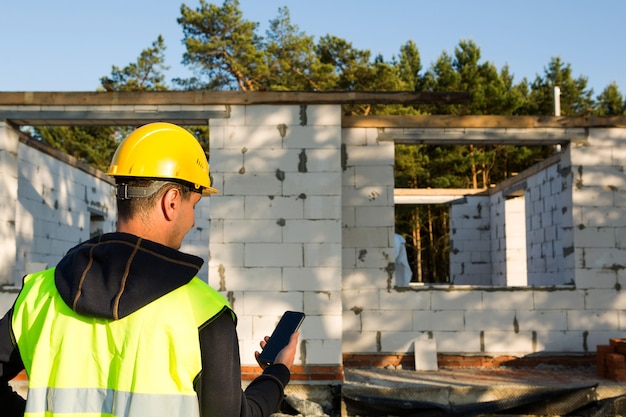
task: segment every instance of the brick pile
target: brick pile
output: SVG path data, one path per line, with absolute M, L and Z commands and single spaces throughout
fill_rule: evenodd
M 596 358 L 597 362 L 596 367 L 598 376 L 616 381 L 626 381 L 626 339 L 621 339 L 613 338 L 609 340 L 609 345 L 597 345 Z

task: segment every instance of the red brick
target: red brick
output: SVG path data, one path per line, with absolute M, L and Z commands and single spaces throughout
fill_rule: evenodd
M 611 338 L 610 340 L 609 338 L 609 343 L 611 346 L 615 346 L 621 343 L 625 343 L 626 341 L 626 339 L 618 338 Z
M 626 357 L 623 355 L 615 353 L 610 353 L 606 355 L 605 366 L 609 369 L 626 369 Z

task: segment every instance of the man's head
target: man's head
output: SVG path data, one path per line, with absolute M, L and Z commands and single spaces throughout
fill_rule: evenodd
M 217 190 L 211 187 L 208 162 L 204 151 L 194 136 L 186 130 L 173 124 L 160 122 L 145 125 L 132 132 L 119 146 L 114 155 L 107 174 L 114 177 L 116 181 L 118 208 L 118 230 L 130 232 L 175 247 L 193 225 L 193 209 L 202 196 L 217 193 Z

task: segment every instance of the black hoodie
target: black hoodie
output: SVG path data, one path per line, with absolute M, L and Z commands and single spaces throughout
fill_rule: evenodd
M 76 312 L 82 315 L 114 320 L 121 319 L 173 290 L 188 283 L 197 273 L 203 262 L 200 258 L 130 234 L 116 232 L 98 236 L 71 249 L 55 268 L 55 285 L 64 301 Z M 202 372 L 194 381 L 200 404 L 201 416 L 268 416 L 277 410 L 283 397 L 284 386 L 289 382 L 290 374 L 288 368 L 281 364 L 270 366 L 243 391 L 241 383 L 241 372 L 238 341 L 235 324 L 230 310 L 226 308 L 198 328 L 202 360 Z M 11 329 L 12 308 L 0 321 L 0 401 L 3 416 L 22 416 L 24 411 L 24 400 L 11 389 L 7 382 L 24 369 Z

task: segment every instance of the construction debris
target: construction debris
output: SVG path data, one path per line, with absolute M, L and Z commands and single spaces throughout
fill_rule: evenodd
M 596 357 L 597 359 L 597 363 L 596 367 L 598 376 L 616 381 L 626 381 L 626 339 L 613 338 L 609 340 L 609 345 L 598 345 Z

